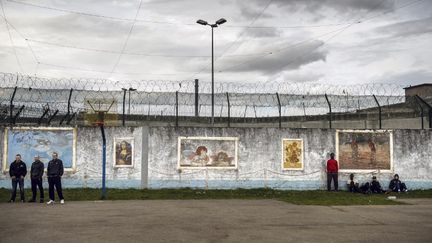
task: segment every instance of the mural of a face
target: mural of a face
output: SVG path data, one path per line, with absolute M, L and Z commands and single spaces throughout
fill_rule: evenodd
M 132 147 L 131 143 L 132 141 L 129 142 L 125 140 L 120 140 L 120 142 L 116 144 L 115 143 L 116 148 L 115 155 L 115 166 L 132 166 Z

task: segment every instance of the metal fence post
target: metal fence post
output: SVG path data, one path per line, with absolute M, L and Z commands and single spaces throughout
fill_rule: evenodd
M 42 124 L 41 123 L 43 118 L 47 115 L 50 110 L 48 107 L 47 110 L 46 108 L 42 115 L 39 119 L 38 121 L 38 125 Z
M 17 91 L 17 86 L 15 86 L 10 102 L 10 122 L 11 124 L 14 123 L 13 118 L 13 107 L 14 109 L 13 101 L 15 97 L 15 95 Z
M 373 96 L 378 107 L 379 115 L 379 129 L 383 128 L 382 127 L 382 110 L 380 105 L 375 95 L 373 93 Z
M 179 109 L 178 96 L 178 91 L 176 91 L 175 95 L 176 99 L 175 104 L 175 126 L 178 127 L 178 124 L 179 120 L 178 122 L 179 116 L 178 118 L 179 113 Z
M 69 119 L 68 119 L 66 124 L 69 125 L 72 120 L 76 115 L 76 113 L 75 111 L 72 115 L 72 117 L 71 115 Z
M 329 109 L 329 113 L 328 117 L 329 121 L 329 128 L 332 129 L 332 109 L 331 104 L 327 95 L 328 94 L 325 94 L 325 98 L 327 102 Z
M 102 189 L 101 198 L 102 200 L 106 199 L 106 179 L 105 181 L 106 173 L 106 140 L 104 126 L 103 124 L 99 126 L 101 127 L 100 128 L 102 136 Z
M 421 123 L 421 129 L 424 129 L 424 110 L 421 104 L 417 95 L 416 94 L 415 99 L 416 103 L 420 109 Z
M 63 116 L 63 117 L 59 123 L 60 125 L 69 117 L 71 108 L 71 98 L 73 90 L 71 87 L 68 100 L 67 112 L 65 116 Z
M 122 126 L 125 126 L 125 109 L 126 93 L 127 89 L 123 88 L 122 89 L 124 93 L 123 96 L 123 110 L 122 114 L 123 112 L 122 119 Z
M 280 98 L 278 93 L 276 93 L 276 95 L 278 103 L 279 119 L 279 128 L 282 128 L 282 122 L 281 109 L 281 105 Z
M 15 124 L 17 119 L 25 107 L 24 105 L 20 107 L 20 108 L 13 118 L 13 124 Z
M 199 80 L 197 79 L 195 79 L 195 117 L 198 117 L 199 115 Z
M 429 123 L 429 128 L 432 129 L 432 106 L 425 101 L 425 100 L 420 97 L 421 96 L 416 95 L 416 96 L 424 105 L 428 107 L 428 111 Z
M 49 126 L 54 117 L 58 114 L 59 110 L 56 110 L 52 116 L 51 116 L 47 122 L 47 123 Z
M 230 93 L 226 92 L 227 103 L 228 117 L 228 127 L 230 127 L 230 103 L 229 94 Z

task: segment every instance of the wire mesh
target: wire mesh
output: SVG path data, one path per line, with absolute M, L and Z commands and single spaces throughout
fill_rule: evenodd
M 19 117 L 32 118 L 31 122 L 39 122 L 43 113 L 48 110 L 46 118 L 50 117 L 58 110 L 57 116 L 65 118 L 66 114 L 80 114 L 88 111 L 87 100 L 114 100 L 114 106 L 108 113 L 124 114 L 131 118 L 135 115 L 144 116 L 175 116 L 177 108 L 179 117 L 194 117 L 196 106 L 200 117 L 212 117 L 212 102 L 211 83 L 199 83 L 198 101 L 196 105 L 195 80 L 164 81 L 160 80 L 138 81 L 121 81 L 90 79 L 44 78 L 26 75 L 7 73 L 0 73 L 0 102 L 3 116 L 1 121 L 6 122 L 10 117 L 11 99 L 16 88 L 12 106 L 15 115 L 20 107 L 25 106 Z M 329 107 L 324 94 L 327 94 L 333 113 L 343 113 L 347 114 L 366 111 L 372 112 L 378 106 L 373 96 L 374 94 L 382 108 L 394 107 L 405 102 L 404 90 L 402 86 L 393 84 L 329 85 L 316 83 L 244 83 L 215 83 L 214 90 L 214 116 L 225 118 L 229 116 L 233 118 L 256 118 L 279 117 L 279 103 L 282 117 L 300 116 L 307 117 L 329 114 Z M 416 105 L 412 102 L 403 108 L 412 111 Z M 230 105 L 228 110 L 228 101 Z

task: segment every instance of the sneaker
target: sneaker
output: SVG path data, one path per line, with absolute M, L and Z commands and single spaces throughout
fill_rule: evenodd
M 64 204 L 65 203 L 63 198 L 62 200 L 61 198 L 60 203 L 60 204 Z
M 13 200 L 9 200 L 8 203 L 14 203 L 16 201 Z
M 44 203 L 44 199 L 42 197 L 40 200 L 40 203 Z
M 47 203 L 47 205 L 51 205 L 55 203 L 53 200 L 49 200 Z
M 21 203 L 25 203 L 25 200 L 21 200 Z

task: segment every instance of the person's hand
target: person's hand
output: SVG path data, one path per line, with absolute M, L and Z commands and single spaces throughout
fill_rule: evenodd
M 12 176 L 11 179 L 16 179 L 16 177 L 14 176 Z
M 21 176 L 20 179 L 24 179 L 24 176 Z

